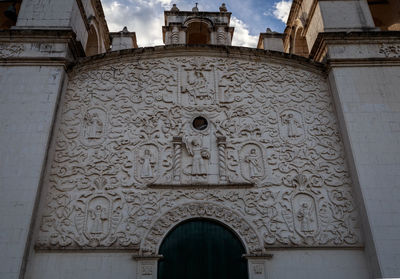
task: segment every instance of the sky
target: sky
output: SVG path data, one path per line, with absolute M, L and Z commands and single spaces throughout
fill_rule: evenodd
M 199 11 L 218 11 L 222 3 L 225 3 L 228 11 L 232 13 L 230 26 L 235 27 L 233 38 L 232 45 L 237 46 L 256 47 L 258 40 L 259 34 L 266 31 L 266 28 L 270 28 L 274 31 L 280 32 L 284 31 L 286 21 L 289 13 L 292 0 L 222 0 L 218 1 L 212 0 L 106 0 L 101 0 L 110 32 L 117 32 L 122 30 L 125 25 L 132 32 L 136 32 L 137 42 L 139 47 L 163 45 L 162 36 L 162 27 L 164 24 L 164 17 L 163 10 L 171 10 L 172 4 L 176 4 L 181 11 L 191 11 L 197 1 Z

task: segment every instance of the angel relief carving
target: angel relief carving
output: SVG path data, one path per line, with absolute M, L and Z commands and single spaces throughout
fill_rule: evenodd
M 351 192 L 351 182 L 327 84 L 324 76 L 305 68 L 263 61 L 199 56 L 149 58 L 99 61 L 95 67 L 88 64 L 77 66 L 69 73 L 69 84 L 64 96 L 52 145 L 52 154 L 43 187 L 47 188 L 36 246 L 40 248 L 62 249 L 101 248 L 110 247 L 145 252 L 149 245 L 152 254 L 156 249 L 156 244 L 178 220 L 208 216 L 225 223 L 236 230 L 251 251 L 258 251 L 270 247 L 307 246 L 353 246 L 361 243 L 357 221 L 358 217 Z

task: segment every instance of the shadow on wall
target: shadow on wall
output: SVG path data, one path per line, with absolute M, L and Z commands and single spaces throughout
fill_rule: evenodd
M 368 4 L 374 21 L 375 26 L 378 27 L 383 31 L 400 31 L 400 0 L 368 0 Z
M 17 19 L 21 4 L 22 1 L 15 1 L 9 0 L 11 1 L 0 1 L 0 29 L 2 30 L 11 28 L 11 27 L 16 25 Z

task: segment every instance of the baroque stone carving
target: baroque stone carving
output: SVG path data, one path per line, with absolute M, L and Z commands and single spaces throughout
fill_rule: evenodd
M 357 213 L 352 196 L 350 179 L 331 98 L 325 77 L 317 71 L 271 62 L 200 56 L 190 57 L 177 57 L 101 62 L 93 67 L 84 65 L 78 66 L 69 74 L 69 84 L 61 102 L 61 107 L 44 184 L 46 190 L 36 247 L 46 249 L 116 248 L 155 253 L 162 236 L 183 218 L 207 217 L 219 220 L 235 230 L 249 249 L 254 252 L 272 247 L 309 246 L 356 246 L 361 244 Z M 195 128 L 192 121 L 200 116 L 207 120 L 207 126 Z M 255 185 L 251 187 L 235 187 L 235 185 Z
M 24 50 L 24 45 L 22 44 L 15 44 L 1 43 L 0 46 L 0 58 L 7 58 L 15 56 L 19 56 Z
M 144 239 L 142 244 L 141 251 L 144 255 L 149 254 L 151 255 L 156 254 L 157 250 L 166 234 L 177 224 L 185 220 L 192 218 L 208 218 L 216 220 L 226 224 L 240 236 L 245 243 L 249 253 L 260 253 L 262 250 L 257 234 L 254 230 L 243 217 L 229 209 L 218 205 L 206 202 L 196 202 L 194 203 L 184 204 L 172 209 L 164 214 L 161 218 L 156 221 L 151 228 L 148 235 Z
M 400 57 L 400 45 L 392 45 L 382 44 L 379 50 L 379 53 L 385 55 L 385 57 Z

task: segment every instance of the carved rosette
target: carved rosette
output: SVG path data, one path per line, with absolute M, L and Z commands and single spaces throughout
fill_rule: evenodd
M 352 197 L 351 182 L 331 98 L 325 77 L 319 70 L 265 61 L 198 56 L 180 56 L 174 57 L 116 60 L 98 60 L 96 65 L 85 64 L 78 66 L 69 73 L 69 83 L 61 103 L 44 183 L 45 192 L 36 242 L 38 248 L 46 249 L 117 248 L 154 253 L 165 234 L 181 220 L 200 217 L 214 219 L 227 225 L 237 232 L 251 253 L 270 247 L 318 247 L 331 246 L 344 247 L 361 245 L 357 211 Z M 207 125 L 193 126 L 195 117 L 202 117 L 207 120 Z

